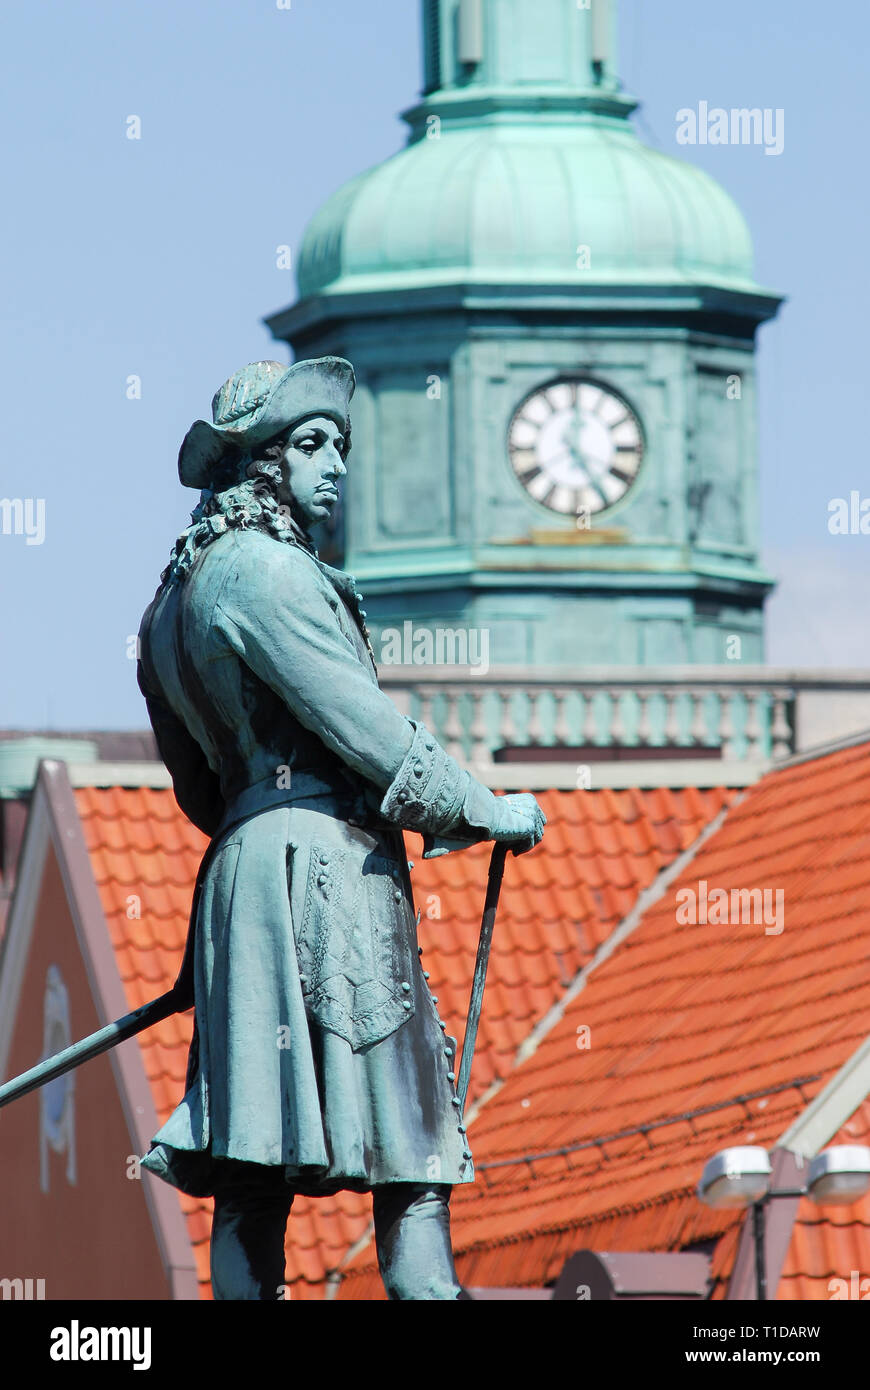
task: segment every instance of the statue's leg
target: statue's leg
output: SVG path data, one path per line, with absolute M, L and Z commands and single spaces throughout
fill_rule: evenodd
M 240 1184 L 216 1194 L 210 1247 L 212 1288 L 215 1300 L 248 1300 L 275 1301 L 284 1297 L 285 1259 L 285 1231 L 293 1197 L 292 1191 L 266 1192 Z
M 450 1238 L 449 1203 L 452 1188 L 448 1185 L 426 1186 L 408 1183 L 395 1183 L 373 1188 L 373 1208 L 376 1243 L 380 1271 L 388 1297 L 392 1300 L 453 1300 L 466 1297 L 457 1278 Z

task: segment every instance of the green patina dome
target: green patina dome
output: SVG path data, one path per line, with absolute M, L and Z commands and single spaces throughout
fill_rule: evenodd
M 398 291 L 460 283 L 510 286 L 704 286 L 756 295 L 750 234 L 738 207 L 713 178 L 691 164 L 642 145 L 628 119 L 638 103 L 623 91 L 616 69 L 617 6 L 610 0 L 581 5 L 575 0 L 422 0 L 424 77 L 422 101 L 404 115 L 411 129 L 408 147 L 338 190 L 314 217 L 305 234 L 298 261 L 298 286 L 303 299 L 322 293 Z
M 510 124 L 442 128 L 439 139 L 423 138 L 338 190 L 315 215 L 305 234 L 298 265 L 299 294 L 408 288 L 457 281 L 514 283 L 584 281 L 609 284 L 704 284 L 753 291 L 752 246 L 747 226 L 736 204 L 714 179 L 695 166 L 643 146 L 626 120 L 599 118 L 568 124 Z M 588 247 L 588 268 L 578 268 L 578 247 Z

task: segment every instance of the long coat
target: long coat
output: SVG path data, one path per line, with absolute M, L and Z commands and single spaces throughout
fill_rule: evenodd
M 435 804 L 449 781 L 447 755 L 380 691 L 353 581 L 299 546 L 255 530 L 229 530 L 201 551 L 184 581 L 161 588 L 141 623 L 139 679 L 181 809 L 211 837 L 193 917 L 195 1025 L 184 1099 L 155 1137 L 142 1165 L 191 1195 L 209 1195 L 242 1163 L 281 1168 L 293 1190 L 315 1195 L 394 1182 L 451 1183 L 473 1181 L 473 1169 L 455 1085 L 455 1040 L 446 1037 L 419 958 L 411 888 L 402 835 L 403 814 Z

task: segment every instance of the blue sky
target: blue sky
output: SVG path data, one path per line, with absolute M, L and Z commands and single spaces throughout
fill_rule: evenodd
M 5 9 L 0 29 L 0 90 L 6 211 L 2 223 L 2 379 L 6 404 L 0 496 L 46 499 L 44 544 L 0 534 L 3 649 L 0 726 L 136 727 L 147 721 L 126 649 L 194 499 L 174 477 L 178 443 L 220 383 L 244 361 L 284 354 L 259 320 L 296 297 L 292 272 L 276 269 L 276 246 L 298 247 L 307 220 L 336 185 L 395 151 L 405 140 L 398 114 L 420 90 L 417 0 L 296 0 L 284 11 L 271 0 L 150 0 L 146 3 L 30 1 Z M 621 0 L 621 70 L 627 88 L 643 101 L 637 128 L 647 142 L 704 166 L 736 197 L 754 234 L 757 280 L 788 295 L 788 304 L 759 337 L 763 560 L 782 583 L 768 610 L 768 658 L 777 664 L 860 666 L 870 662 L 870 627 L 864 617 L 870 571 L 870 536 L 831 536 L 827 502 L 856 490 L 870 497 L 864 421 L 868 309 L 866 135 L 857 107 L 865 89 L 870 7 L 848 0 L 834 9 L 802 0 L 736 0 L 715 7 L 692 0 Z M 676 146 L 676 111 L 702 102 L 784 109 L 784 150 L 773 158 L 754 146 Z M 141 119 L 142 139 L 125 138 L 130 115 Z M 141 377 L 141 400 L 127 400 L 126 381 Z

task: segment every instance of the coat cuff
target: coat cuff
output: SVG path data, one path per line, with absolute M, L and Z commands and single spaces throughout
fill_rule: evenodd
M 442 748 L 425 726 L 414 721 L 409 721 L 415 730 L 411 746 L 384 797 L 380 809 L 385 818 L 406 828 L 425 833 L 447 835 L 460 821 L 471 778 Z

